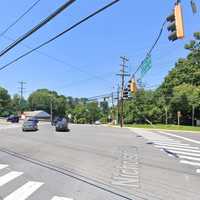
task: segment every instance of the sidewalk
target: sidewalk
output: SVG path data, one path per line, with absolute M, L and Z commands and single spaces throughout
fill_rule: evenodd
M 182 130 L 165 129 L 153 128 L 147 128 L 133 127 L 125 126 L 122 128 L 126 128 L 132 130 L 142 130 L 157 131 L 163 131 L 170 132 L 179 133 L 177 132 L 181 133 L 179 132 L 184 133 L 191 133 L 200 134 L 200 131 L 196 131 Z M 108 124 L 110 125 L 103 125 L 105 126 L 113 128 L 121 128 L 121 127 L 116 125 L 112 125 Z

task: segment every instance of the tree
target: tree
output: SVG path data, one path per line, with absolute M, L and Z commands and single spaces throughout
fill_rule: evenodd
M 73 110 L 74 121 L 77 123 L 83 124 L 87 123 L 87 109 L 85 105 L 86 104 L 80 103 L 76 105 L 74 111 Z
M 9 95 L 7 90 L 1 87 L 0 88 L 0 116 L 6 116 L 10 114 L 11 110 L 11 99 L 10 95 Z
M 93 123 L 97 120 L 99 120 L 101 117 L 101 111 L 99 107 L 98 108 L 98 103 L 96 102 L 91 102 L 86 104 L 87 112 L 87 121 L 92 124 Z
M 55 116 L 65 116 L 66 114 L 66 106 L 67 102 L 66 97 L 62 95 L 58 95 L 55 91 L 50 91 L 46 89 L 39 89 L 31 94 L 28 99 L 28 102 L 31 110 L 43 110 L 49 113 L 50 113 L 51 106 L 52 104 L 53 114 Z
M 174 115 L 174 119 L 176 116 L 177 111 L 181 111 L 182 115 L 181 120 L 182 118 L 182 123 L 187 124 L 191 124 L 192 117 L 193 111 L 194 113 L 194 108 L 198 108 L 200 104 L 200 86 L 197 87 L 192 85 L 187 84 L 183 84 L 173 88 L 173 97 L 171 100 L 171 109 Z M 199 112 L 197 112 L 196 115 L 199 115 Z

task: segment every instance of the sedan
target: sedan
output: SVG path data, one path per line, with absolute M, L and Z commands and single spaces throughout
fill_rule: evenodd
M 22 130 L 25 131 L 37 131 L 38 130 L 38 126 L 37 123 L 36 123 L 33 121 L 24 121 L 23 125 L 22 126 Z

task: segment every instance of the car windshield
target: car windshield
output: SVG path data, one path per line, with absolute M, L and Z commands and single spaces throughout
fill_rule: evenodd
M 24 124 L 29 125 L 33 125 L 35 123 L 32 121 L 25 121 Z

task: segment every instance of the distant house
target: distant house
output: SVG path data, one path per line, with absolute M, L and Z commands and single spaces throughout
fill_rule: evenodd
M 37 111 L 28 111 L 23 113 L 23 114 L 25 117 L 26 118 L 30 117 L 34 117 L 38 119 L 45 120 L 46 120 L 50 119 L 50 115 L 46 112 L 41 110 Z

